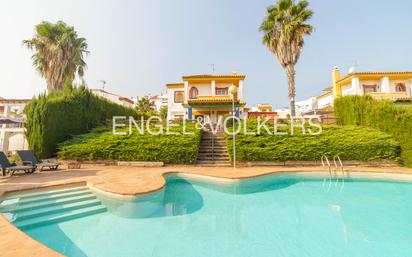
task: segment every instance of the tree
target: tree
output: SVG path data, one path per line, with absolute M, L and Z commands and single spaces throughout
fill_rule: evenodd
M 259 30 L 264 33 L 262 43 L 265 44 L 270 51 L 275 54 L 280 64 L 286 71 L 288 82 L 288 93 L 291 111 L 291 115 L 295 117 L 295 97 L 296 93 L 295 86 L 295 66 L 299 59 L 304 43 L 304 35 L 310 35 L 314 30 L 312 26 L 306 23 L 313 15 L 313 11 L 309 10 L 308 7 L 309 3 L 305 0 L 300 1 L 296 3 L 294 0 L 277 0 L 276 4 L 268 7 L 267 14 L 262 23 Z
M 142 113 L 149 115 L 149 116 L 153 114 L 154 110 L 154 106 L 153 101 L 152 103 L 148 97 L 140 97 L 138 101 L 136 106 L 136 110 Z
M 24 40 L 23 42 L 29 49 L 34 50 L 34 54 L 32 56 L 33 64 L 41 75 L 47 80 L 47 91 L 62 90 L 65 84 L 69 83 L 71 84 L 77 74 L 81 78 L 83 77 L 86 66 L 83 55 L 88 54 L 86 39 L 78 36 L 74 28 L 61 21 L 57 22 L 58 23 L 43 22 L 37 25 L 35 28 L 36 33 L 32 39 Z
M 167 118 L 168 109 L 167 106 L 162 106 L 159 111 L 159 116 L 164 120 L 168 119 Z

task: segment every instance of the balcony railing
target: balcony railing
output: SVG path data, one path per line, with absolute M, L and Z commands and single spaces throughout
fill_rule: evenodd
M 371 93 L 367 93 L 367 94 L 372 96 L 373 98 L 378 99 L 387 99 L 396 100 L 401 98 L 405 98 L 409 96 L 408 95 L 407 92 L 391 92 L 387 93 L 381 92 L 369 92 Z

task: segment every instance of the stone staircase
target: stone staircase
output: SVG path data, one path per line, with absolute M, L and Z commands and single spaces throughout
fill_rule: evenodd
M 225 139 L 222 131 L 218 131 L 215 136 L 210 130 L 205 130 L 202 132 L 202 136 L 197 159 L 197 165 L 202 166 L 220 166 L 227 167 L 231 166 L 229 160 Z

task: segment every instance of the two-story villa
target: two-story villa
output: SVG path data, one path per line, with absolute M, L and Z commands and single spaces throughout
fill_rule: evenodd
M 363 95 L 367 94 L 377 99 L 389 99 L 394 100 L 411 97 L 412 91 L 412 72 L 354 72 L 342 77 L 340 76 L 340 72 L 338 68 L 334 68 L 332 76 L 332 85 L 334 98 L 347 95 Z
M 338 68 L 334 68 L 332 72 L 332 85 L 324 90 L 324 93 L 316 97 L 316 110 L 333 110 L 334 99 L 341 96 L 352 95 L 369 95 L 376 99 L 386 99 L 395 101 L 410 100 L 412 97 L 412 72 L 406 72 L 402 71 L 396 72 L 351 72 L 342 77 Z
M 210 120 L 213 124 L 226 115 L 232 114 L 232 96 L 229 92 L 229 87 L 233 85 L 237 87 L 237 93 L 233 95 L 235 110 L 235 115 L 243 119 L 245 102 L 243 100 L 243 85 L 245 76 L 234 72 L 230 75 L 191 75 L 182 77 L 183 83 L 167 84 L 168 106 L 168 120 L 179 119 L 186 119 L 191 120 L 201 118 L 205 120 Z

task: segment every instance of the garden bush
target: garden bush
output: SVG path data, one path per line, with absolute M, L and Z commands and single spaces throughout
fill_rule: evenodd
M 298 160 L 319 160 L 324 154 L 331 158 L 338 154 L 342 160 L 365 160 L 388 159 L 396 159 L 399 155 L 400 148 L 398 143 L 392 137 L 392 136 L 374 129 L 351 126 L 340 127 L 336 126 L 323 126 L 323 131 L 318 135 L 311 135 L 306 131 L 305 135 L 299 129 L 295 129 L 293 136 L 288 129 L 282 128 L 288 135 L 276 135 L 262 131 L 260 135 L 246 135 L 242 133 L 236 135 L 236 159 L 242 161 L 275 161 Z M 225 136 L 231 159 L 233 155 L 233 145 L 232 136 L 226 134 Z M 248 131 L 256 131 L 256 123 L 248 121 Z M 315 131 L 316 127 L 311 129 Z
M 122 115 L 138 117 L 137 112 L 131 108 L 127 108 L 111 102 L 96 96 L 89 90 L 83 87 L 74 88 L 74 89 L 42 94 L 32 99 L 26 107 L 24 111 L 27 118 L 25 126 L 26 128 L 26 136 L 30 147 L 38 157 L 45 158 L 55 155 L 57 144 L 66 140 L 75 135 L 85 133 L 98 126 L 106 124 L 108 120 L 111 120 L 112 116 Z
M 62 159 L 75 160 L 108 160 L 131 161 L 162 161 L 166 163 L 194 163 L 196 159 L 201 136 L 200 130 L 196 128 L 194 124 L 186 124 L 186 131 L 193 134 L 182 134 L 182 126 L 171 127 L 171 132 L 177 132 L 180 134 L 174 135 L 161 134 L 159 135 L 152 135 L 146 132 L 143 135 L 132 129 L 133 133 L 124 135 L 117 135 L 113 134 L 111 129 L 100 128 L 92 130 L 91 133 L 76 136 L 69 140 L 59 145 L 58 157 Z M 154 132 L 157 129 L 153 128 Z
M 345 96 L 335 100 L 335 116 L 339 118 L 343 125 L 356 125 L 374 128 L 384 131 L 394 136 L 395 139 L 400 142 L 401 148 L 401 161 L 408 166 L 412 166 L 412 105 L 395 105 L 392 101 L 384 100 L 375 100 L 368 96 Z

